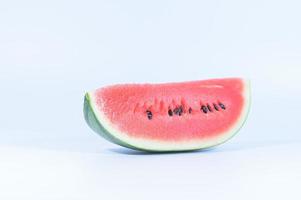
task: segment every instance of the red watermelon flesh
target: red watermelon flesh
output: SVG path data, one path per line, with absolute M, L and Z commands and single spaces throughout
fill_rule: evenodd
M 149 84 L 123 84 L 104 87 L 86 94 L 84 111 L 86 120 L 91 127 L 107 139 L 113 142 L 126 147 L 137 149 L 153 151 L 180 151 L 207 148 L 222 143 L 232 137 L 242 125 L 247 115 L 249 108 L 250 94 L 248 81 L 238 78 L 229 78 L 227 79 L 216 79 L 177 83 Z

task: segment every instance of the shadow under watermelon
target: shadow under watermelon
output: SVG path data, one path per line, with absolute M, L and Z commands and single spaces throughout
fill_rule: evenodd
M 174 154 L 200 154 L 204 153 L 205 154 L 218 153 L 227 152 L 242 151 L 255 149 L 260 148 L 264 148 L 268 147 L 286 145 L 301 144 L 301 141 L 289 141 L 273 140 L 269 141 L 265 140 L 266 141 L 245 141 L 234 144 L 226 144 L 206 149 L 193 151 L 175 152 L 146 152 L 129 149 L 121 147 L 113 148 L 108 149 L 109 152 L 118 154 L 129 155 L 155 155 Z

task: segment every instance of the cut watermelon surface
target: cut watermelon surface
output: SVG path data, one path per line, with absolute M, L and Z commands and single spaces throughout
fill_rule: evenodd
M 208 148 L 223 143 L 232 137 L 242 126 L 248 114 L 250 103 L 250 90 L 249 81 L 238 78 L 229 78 L 225 79 L 216 79 L 175 83 L 151 84 L 121 84 L 104 87 L 91 92 L 86 93 L 84 103 L 84 113 L 86 121 L 91 128 L 106 139 L 116 144 L 126 147 L 139 150 L 164 152 L 162 151 L 187 151 Z

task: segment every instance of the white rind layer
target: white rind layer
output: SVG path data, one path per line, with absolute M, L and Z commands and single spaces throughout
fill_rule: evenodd
M 102 133 L 105 134 L 111 134 L 111 137 L 116 138 L 131 147 L 143 150 L 150 151 L 183 151 L 203 149 L 215 146 L 223 143 L 233 137 L 239 130 L 243 125 L 247 117 L 249 110 L 251 101 L 250 92 L 250 83 L 248 80 L 244 80 L 244 87 L 242 95 L 243 95 L 245 103 L 241 112 L 241 114 L 236 123 L 224 133 L 219 135 L 219 136 L 206 139 L 196 140 L 196 139 L 189 141 L 162 141 L 146 139 L 132 137 L 120 131 L 109 121 L 101 110 L 96 108 L 96 100 L 92 92 L 88 93 L 90 101 L 90 105 L 98 121 L 108 133 Z

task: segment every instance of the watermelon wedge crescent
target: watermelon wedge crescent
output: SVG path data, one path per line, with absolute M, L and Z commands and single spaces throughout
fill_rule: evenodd
M 214 79 L 176 83 L 148 84 L 123 84 L 108 86 L 86 93 L 84 100 L 84 116 L 86 121 L 91 128 L 105 139 L 121 146 L 137 150 L 157 152 L 188 151 L 209 148 L 223 143 L 233 137 L 243 125 L 247 117 L 250 106 L 250 81 L 239 78 L 226 78 L 224 79 Z

